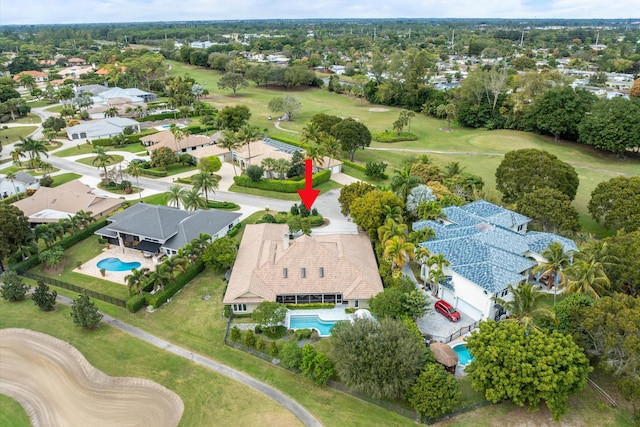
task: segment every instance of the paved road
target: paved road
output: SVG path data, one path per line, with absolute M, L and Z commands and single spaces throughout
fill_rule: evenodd
M 208 358 L 184 348 L 170 343 L 162 339 L 105 314 L 104 313 L 103 321 L 111 326 L 164 350 L 189 360 L 199 365 L 244 384 L 264 394 L 278 403 L 288 410 L 301 421 L 305 426 L 316 427 L 322 425 L 316 418 L 297 402 L 274 388 L 226 365 L 214 361 Z M 56 300 L 65 305 L 72 306 L 72 299 L 59 295 Z

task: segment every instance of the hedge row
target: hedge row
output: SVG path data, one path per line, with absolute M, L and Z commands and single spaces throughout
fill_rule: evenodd
M 242 175 L 240 176 L 235 176 L 234 181 L 238 186 L 286 193 L 294 193 L 305 188 L 305 181 L 281 180 L 262 179 L 258 181 L 252 181 L 247 175 Z M 330 180 L 331 174 L 330 170 L 323 170 L 313 175 L 313 185 L 314 187 Z
M 237 235 L 240 231 L 242 227 L 242 223 L 238 223 L 230 230 L 229 231 L 227 234 L 228 237 L 233 237 Z
M 153 295 L 147 295 L 145 297 L 147 304 L 155 308 L 159 307 L 172 297 L 197 275 L 203 271 L 205 266 L 203 260 L 198 260 L 189 266 L 186 271 L 178 276 L 163 290 L 158 292 Z
M 309 304 L 285 304 L 286 308 L 292 310 L 317 309 L 321 309 L 334 308 L 335 304 L 333 303 L 311 303 Z
M 300 148 L 306 148 L 304 144 L 298 141 L 297 141 L 283 137 L 278 136 L 276 137 L 270 136 L 271 139 L 286 143 Z
M 386 132 L 372 134 L 372 139 L 375 141 L 386 143 L 400 142 L 403 141 L 414 141 L 418 139 L 417 135 L 409 132 L 404 132 L 398 133 L 391 131 L 384 131 Z
M 140 295 L 136 294 L 128 299 L 126 302 L 126 307 L 131 313 L 135 313 L 139 310 L 144 306 L 146 297 L 144 295 Z
M 214 201 L 212 200 L 207 203 L 207 205 L 209 208 L 225 210 L 239 210 L 240 206 L 232 202 L 220 201 Z
M 345 159 L 346 160 L 342 160 L 343 164 L 356 169 L 363 172 L 366 172 L 366 168 L 365 166 Z
M 126 138 L 126 144 L 141 144 L 141 138 L 146 137 L 144 136 L 152 135 L 159 132 L 155 129 L 148 129 L 135 134 L 128 135 Z M 104 147 L 111 146 L 115 146 L 112 138 L 104 138 L 98 139 L 91 141 L 92 146 L 100 146 Z
M 19 192 L 21 193 L 18 193 L 3 199 L 0 199 L 1 202 L 6 204 L 10 204 L 18 200 L 19 196 L 21 199 L 24 195 L 26 197 L 24 192 Z
M 164 177 L 168 176 L 168 171 L 163 171 L 155 169 L 142 169 L 140 174 L 153 177 Z
M 167 112 L 165 113 L 153 114 L 145 116 L 145 117 L 138 118 L 137 121 L 142 122 L 161 120 L 166 119 L 173 118 L 177 117 L 177 112 Z

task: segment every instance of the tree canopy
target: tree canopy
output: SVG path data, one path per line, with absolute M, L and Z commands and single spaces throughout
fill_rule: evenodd
M 377 189 L 368 192 L 363 196 L 353 201 L 350 206 L 350 214 L 356 224 L 364 229 L 372 239 L 376 240 L 378 228 L 383 224 L 386 217 L 385 212 L 385 205 L 390 208 L 397 207 L 403 208 L 404 204 L 397 196 L 390 192 L 382 191 Z
M 333 356 L 337 373 L 346 384 L 358 390 L 377 398 L 399 398 L 406 394 L 418 378 L 426 360 L 426 350 L 424 344 L 401 321 L 392 319 L 382 319 L 378 322 L 374 320 L 364 319 L 356 319 L 352 322 L 338 322 L 332 329 Z
M 28 220 L 21 210 L 14 206 L 6 204 L 0 204 L 0 272 L 5 270 L 3 262 L 5 258 L 11 255 L 19 249 L 31 233 Z
M 235 261 L 237 254 L 237 245 L 235 241 L 226 236 L 225 237 L 214 240 L 205 250 L 202 256 L 202 260 L 207 266 L 212 268 L 218 272 L 223 272 L 232 267 Z
M 294 116 L 298 113 L 302 105 L 298 98 L 290 95 L 284 95 L 286 96 L 277 97 L 270 100 L 268 106 L 271 111 L 278 113 L 283 113 L 286 117 L 287 120 L 293 120 Z
M 636 176 L 630 177 L 624 177 L 620 176 L 598 184 L 591 194 L 591 198 L 588 204 L 588 209 L 594 219 L 598 222 L 602 222 L 605 227 L 612 229 L 623 229 L 628 232 L 634 231 L 640 228 L 640 177 Z
M 274 334 L 277 325 L 285 319 L 287 308 L 282 304 L 276 302 L 266 301 L 262 301 L 252 313 L 252 319 L 259 325 L 264 328 L 270 328 Z
M 636 150 L 640 148 L 640 101 L 617 97 L 612 99 L 602 99 L 594 104 L 589 115 L 584 116 L 579 126 L 579 141 L 597 148 L 612 152 L 621 156 L 628 150 Z
M 567 235 L 580 231 L 579 214 L 571 203 L 571 201 L 567 195 L 556 189 L 548 187 L 542 188 L 538 188 L 524 195 L 518 200 L 516 210 L 520 213 L 533 219 L 529 226 L 531 230 L 564 234 Z
M 548 335 L 536 329 L 529 329 L 514 322 L 499 322 L 487 321 L 480 323 L 479 327 L 467 340 L 467 346 L 474 359 L 465 369 L 474 389 L 483 393 L 488 401 L 495 402 L 509 400 L 519 406 L 527 405 L 530 410 L 537 410 L 541 402 L 545 403 L 555 420 L 559 420 L 566 411 L 569 393 L 581 390 L 586 384 L 588 374 L 592 369 L 587 358 L 570 336 L 554 331 Z
M 578 175 L 572 166 L 560 160 L 556 156 L 545 151 L 534 149 L 522 149 L 508 152 L 496 170 L 496 188 L 503 193 L 503 201 L 507 203 L 513 203 L 525 195 L 537 189 L 546 187 L 553 188 L 563 193 L 573 200 L 576 194 L 579 183 Z
M 354 161 L 355 151 L 369 146 L 372 138 L 369 129 L 363 124 L 351 118 L 347 118 L 342 120 L 332 128 L 332 133 L 340 143 L 343 150 L 349 153 L 351 161 Z

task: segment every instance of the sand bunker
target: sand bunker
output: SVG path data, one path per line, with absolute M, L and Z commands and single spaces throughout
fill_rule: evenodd
M 389 109 L 385 108 L 369 108 L 369 111 L 372 112 L 386 112 L 390 111 Z
M 178 395 L 157 383 L 146 379 L 126 377 L 110 377 L 92 366 L 77 349 L 63 341 L 48 335 L 25 329 L 11 328 L 0 330 L 0 392 L 17 400 L 25 409 L 31 420 L 33 426 L 89 426 L 93 427 L 130 425 L 141 426 L 177 426 L 184 411 L 183 402 Z

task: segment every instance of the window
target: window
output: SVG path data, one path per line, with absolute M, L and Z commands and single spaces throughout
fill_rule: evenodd
M 288 270 L 287 268 L 283 268 L 283 278 L 287 278 L 288 276 Z
M 301 268 L 301 277 L 304 278 L 306 277 L 306 270 L 303 266 L 303 268 Z
M 319 277 L 323 278 L 324 276 L 324 269 L 325 268 L 321 267 L 319 269 Z
M 236 312 L 245 312 L 247 311 L 246 304 L 233 304 L 233 311 Z
M 522 231 L 524 228 L 524 224 L 522 224 L 517 227 L 517 231 Z
M 500 292 L 499 296 L 500 298 L 504 298 L 508 293 L 508 289 L 505 289 L 501 292 Z
M 359 307 L 359 300 L 355 300 L 354 303 L 354 307 L 357 308 Z

